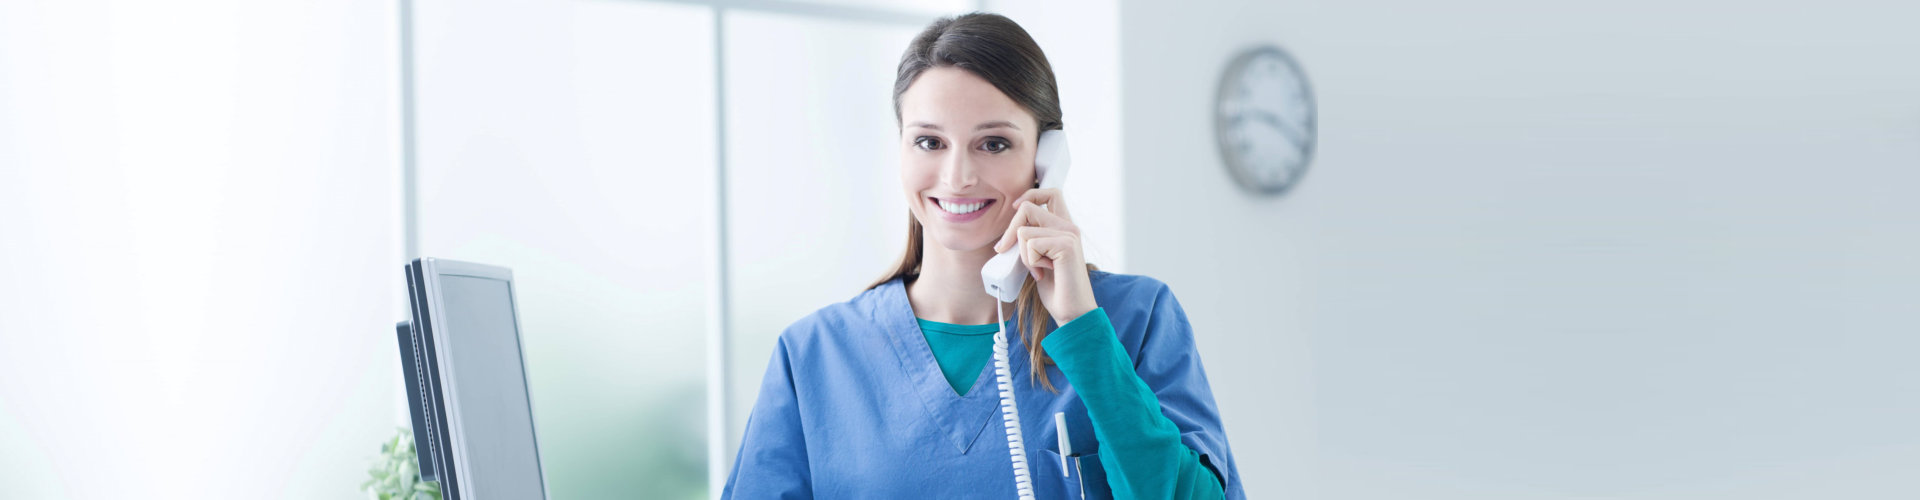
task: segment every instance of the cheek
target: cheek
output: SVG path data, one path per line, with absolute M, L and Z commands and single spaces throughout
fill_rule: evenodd
M 937 184 L 938 178 L 937 165 L 929 162 L 917 162 L 909 159 L 901 162 L 901 168 L 900 172 L 902 187 L 910 201 L 919 197 L 921 192 L 932 188 Z
M 995 173 L 985 181 L 1010 199 L 1018 197 L 1032 187 L 1034 181 L 1031 162 L 1023 163 L 1018 159 L 1010 159 L 999 161 L 983 171 Z

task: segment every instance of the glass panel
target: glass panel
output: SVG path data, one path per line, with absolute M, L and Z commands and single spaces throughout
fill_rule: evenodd
M 903 249 L 907 211 L 897 174 L 896 128 L 891 105 L 893 77 L 899 55 L 918 27 L 880 25 L 729 11 L 725 20 L 727 125 L 730 328 L 727 341 L 728 433 L 727 454 L 735 453 L 777 335 L 793 321 L 823 306 L 851 298 L 882 273 Z
M 705 348 L 715 141 L 712 14 L 710 8 L 637 2 L 421 0 L 416 10 L 420 229 L 422 254 L 511 267 L 515 274 L 536 421 L 551 494 L 556 498 L 702 498 L 706 495 Z

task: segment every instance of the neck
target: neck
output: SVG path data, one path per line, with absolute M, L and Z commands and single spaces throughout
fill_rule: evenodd
M 1009 319 L 1013 314 L 1012 304 L 1002 304 L 985 292 L 980 275 L 981 267 L 995 255 L 990 246 L 970 251 L 955 251 L 923 240 L 920 273 L 917 279 L 907 286 L 909 301 L 916 315 L 921 319 L 956 324 L 991 324 L 996 322 L 994 306 L 999 303 Z

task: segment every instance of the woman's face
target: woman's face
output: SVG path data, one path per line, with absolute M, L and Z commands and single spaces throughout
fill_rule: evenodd
M 955 67 L 934 67 L 923 71 L 901 96 L 901 176 L 910 211 L 923 227 L 927 245 L 940 245 L 959 252 L 991 247 L 1002 236 L 1016 210 L 1011 203 L 1033 186 L 1037 124 L 1032 115 L 981 77 Z

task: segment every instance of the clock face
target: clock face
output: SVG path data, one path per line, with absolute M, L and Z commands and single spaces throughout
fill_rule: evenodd
M 1241 186 L 1259 194 L 1280 195 L 1298 183 L 1312 159 L 1316 140 L 1316 106 L 1306 77 L 1292 57 L 1278 47 L 1262 46 L 1242 52 L 1230 62 L 1220 81 L 1215 107 L 1215 131 L 1225 165 Z

